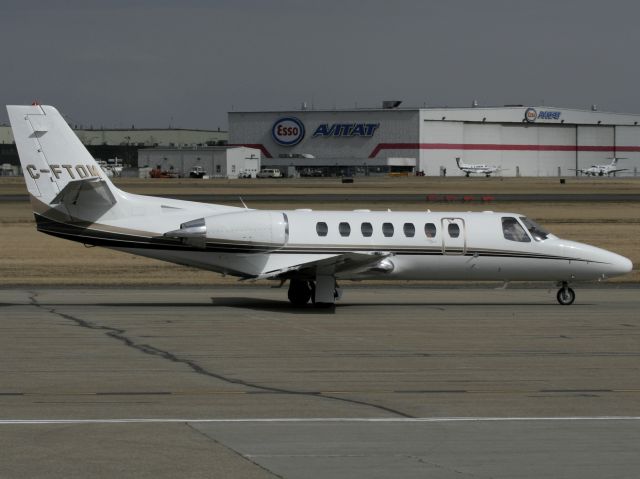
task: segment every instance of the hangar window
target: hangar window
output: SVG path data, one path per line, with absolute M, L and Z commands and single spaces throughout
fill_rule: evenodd
M 324 222 L 318 222 L 316 225 L 316 231 L 318 235 L 323 237 L 328 235 L 328 227 L 326 223 Z
M 371 223 L 367 222 L 365 222 L 361 224 L 361 231 L 363 236 L 366 237 L 371 237 L 373 232 L 373 228 Z
M 516 219 L 512 217 L 502 217 L 502 226 L 504 238 L 511 241 L 524 242 L 530 242 L 531 240 L 527 234 L 524 229 Z
M 453 238 L 458 238 L 460 235 L 460 228 L 458 224 L 454 223 L 450 223 L 448 226 L 448 232 L 450 237 Z
M 435 238 L 436 234 L 436 228 L 435 224 L 431 223 L 426 223 L 424 227 L 425 234 L 427 238 Z
M 349 236 L 351 231 L 350 224 L 346 222 L 343 222 L 339 223 L 339 231 L 340 235 L 344 237 L 348 237 Z
M 405 223 L 403 227 L 403 230 L 406 237 L 414 237 L 415 235 L 415 227 L 413 223 Z
M 383 223 L 382 228 L 383 235 L 386 237 L 392 237 L 394 233 L 394 227 L 392 223 L 391 223 L 385 222 L 387 223 Z

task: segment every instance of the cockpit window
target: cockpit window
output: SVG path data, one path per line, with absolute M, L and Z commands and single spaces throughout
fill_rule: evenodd
M 525 231 L 516 218 L 510 217 L 502 217 L 502 225 L 504 238 L 511 241 L 524 242 L 530 242 L 531 240 Z
M 527 229 L 533 238 L 537 241 L 541 241 L 547 239 L 549 233 L 542 227 L 534 221 L 526 217 L 520 217 L 520 219 Z

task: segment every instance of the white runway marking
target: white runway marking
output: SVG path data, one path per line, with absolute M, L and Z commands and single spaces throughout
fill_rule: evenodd
M 177 418 L 137 418 L 91 419 L 0 419 L 0 425 L 23 425 L 88 424 L 136 424 L 153 423 L 157 424 L 180 423 L 343 423 L 358 422 L 381 423 L 437 423 L 460 422 L 526 422 L 561 421 L 640 421 L 640 416 L 601 416 L 587 417 L 577 416 L 575 417 L 465 417 L 401 418 L 257 418 L 235 419 Z

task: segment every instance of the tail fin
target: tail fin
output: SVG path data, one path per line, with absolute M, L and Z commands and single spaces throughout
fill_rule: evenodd
M 71 182 L 78 180 L 104 180 L 112 186 L 102 170 L 57 110 L 50 106 L 32 105 L 34 106 L 7 106 L 10 121 L 29 193 L 44 202 L 49 203 Z
M 51 106 L 31 105 L 33 106 L 7 106 L 8 112 L 26 183 L 35 211 L 41 213 L 56 211 L 76 218 L 102 214 L 116 202 L 114 195 L 117 190 L 57 110 Z M 83 207 L 79 209 L 78 200 L 82 193 L 83 199 Z

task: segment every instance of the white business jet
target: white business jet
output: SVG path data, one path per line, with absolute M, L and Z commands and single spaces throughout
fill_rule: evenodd
M 386 212 L 357 211 L 259 210 L 129 194 L 115 187 L 54 107 L 35 105 L 7 107 L 37 225 L 39 231 L 62 238 L 248 279 L 289 280 L 288 298 L 294 304 L 333 305 L 339 294 L 337 279 L 557 281 L 560 287 L 556 298 L 562 304 L 572 304 L 576 294 L 568 285 L 570 281 L 598 280 L 631 272 L 632 264 L 627 258 L 599 248 L 557 238 L 529 219 L 516 213 Z
M 466 177 L 470 177 L 470 174 L 475 174 L 484 175 L 489 178 L 493 173 L 500 170 L 500 167 L 492 165 L 480 164 L 467 164 L 462 162 L 459 157 L 456 157 L 456 162 L 459 169 L 464 172 Z
M 617 172 L 629 170 L 624 168 L 622 169 L 616 168 L 618 160 L 623 159 L 627 159 L 620 157 L 613 157 L 610 164 L 591 165 L 591 167 L 584 169 L 569 169 L 588 176 L 609 176 Z

